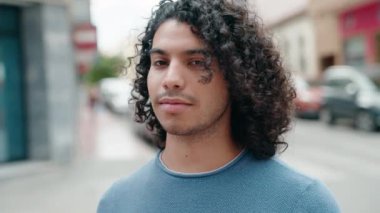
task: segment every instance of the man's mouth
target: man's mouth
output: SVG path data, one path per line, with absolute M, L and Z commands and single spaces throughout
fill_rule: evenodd
M 173 114 L 182 112 L 187 109 L 192 105 L 189 101 L 179 98 L 160 98 L 158 104 L 159 102 L 159 106 L 164 112 L 171 113 Z

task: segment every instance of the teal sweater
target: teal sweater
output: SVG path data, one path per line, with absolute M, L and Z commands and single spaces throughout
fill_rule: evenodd
M 293 170 L 276 158 L 265 160 L 256 160 L 250 152 L 245 151 L 225 166 L 211 172 L 191 174 L 174 172 L 165 167 L 157 154 L 156 158 L 132 175 L 115 183 L 103 196 L 98 207 L 98 213 L 193 213 L 201 212 L 236 213 L 258 212 L 269 213 L 275 212 L 288 213 L 298 212 L 319 213 L 335 213 L 339 212 L 337 204 L 329 190 L 319 181 L 312 179 Z

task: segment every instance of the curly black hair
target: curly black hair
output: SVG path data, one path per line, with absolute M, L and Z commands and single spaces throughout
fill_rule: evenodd
M 154 132 L 157 137 L 156 145 L 161 149 L 165 148 L 166 132 L 155 115 L 150 102 L 147 85 L 147 78 L 151 63 L 150 58 L 150 51 L 152 47 L 152 41 L 156 31 L 162 23 L 170 19 L 174 19 L 180 22 L 190 25 L 193 33 L 206 43 L 210 47 L 212 54 L 217 60 L 225 78 L 228 82 L 231 105 L 231 126 L 233 138 L 237 145 L 251 150 L 257 159 L 265 159 L 273 157 L 281 144 L 286 149 L 288 145 L 283 139 L 282 135 L 290 129 L 291 116 L 293 108 L 293 101 L 295 93 L 290 77 L 290 73 L 284 69 L 280 55 L 271 38 L 265 31 L 261 19 L 254 13 L 249 11 L 246 1 L 210 0 L 161 0 L 157 9 L 153 11 L 144 33 L 142 34 L 136 47 L 137 55 L 128 59 L 136 59 L 136 77 L 131 101 L 135 102 L 135 120 L 141 123 L 145 122 L 148 129 Z

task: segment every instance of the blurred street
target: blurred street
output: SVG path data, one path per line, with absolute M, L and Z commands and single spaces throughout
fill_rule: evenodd
M 342 208 L 342 212 L 349 213 L 365 212 L 370 213 L 380 212 L 380 185 L 379 181 L 380 175 L 380 156 L 378 152 L 380 149 L 380 132 L 372 133 L 364 132 L 353 129 L 349 124 L 341 123 L 334 126 L 329 126 L 319 121 L 298 119 L 295 123 L 294 127 L 286 139 L 290 145 L 288 150 L 282 156 L 283 159 L 305 173 L 323 180 L 333 192 Z
M 131 82 L 136 76 L 136 68 L 130 57 L 141 52 L 138 35 L 142 35 L 153 10 L 158 0 L 133 1 L 115 0 L 104 1 L 99 0 L 0 0 L 0 213 L 70 213 L 95 212 L 101 195 L 117 180 L 129 175 L 155 156 L 157 149 L 143 139 L 144 130 L 136 127 L 128 113 L 131 109 L 127 100 L 130 94 Z M 297 95 L 295 102 L 297 116 L 322 117 L 325 123 L 318 120 L 294 118 L 292 130 L 284 136 L 290 147 L 279 157 L 303 173 L 322 180 L 333 192 L 344 213 L 380 213 L 380 132 L 359 131 L 351 127 L 350 121 L 339 120 L 349 118 L 362 130 L 373 130 L 380 125 L 380 1 L 372 0 L 313 1 L 309 0 L 248 0 L 248 6 L 254 13 L 252 17 L 259 19 L 253 26 L 263 26 L 279 53 L 284 70 L 291 71 Z M 233 45 L 238 48 L 231 53 L 241 52 L 244 60 L 254 60 L 247 57 L 245 45 Z M 325 124 L 339 122 L 332 126 Z M 228 29 L 236 29 L 235 25 Z M 251 69 L 256 72 L 263 70 Z
M 121 117 L 108 112 L 104 107 L 99 107 L 92 111 L 88 108 L 82 106 L 81 113 L 81 142 L 78 146 L 76 161 L 71 165 L 63 166 L 33 162 L 29 164 L 29 174 L 21 168 L 25 175 L 16 174 L 14 177 L 0 173 L 0 204 L 2 213 L 65 212 L 95 212 L 97 202 L 104 191 L 117 179 L 128 175 L 154 156 L 155 150 L 133 134 L 131 124 L 126 117 Z M 281 157 L 293 166 L 305 173 L 323 180 L 333 192 L 341 206 L 343 212 L 350 213 L 359 212 L 374 213 L 380 211 L 379 196 L 380 185 L 378 181 L 380 174 L 380 156 L 376 153 L 380 148 L 380 133 L 368 133 L 357 131 L 344 124 L 330 127 L 318 121 L 296 119 L 293 130 L 288 134 L 287 139 L 290 145 L 288 149 Z M 9 171 L 18 166 L 11 164 L 0 169 Z
M 82 107 L 80 119 L 80 143 L 77 148 L 77 155 L 74 162 L 70 165 L 59 165 L 37 162 L 8 164 L 0 168 L 0 213 L 40 213 L 42 212 L 69 213 L 95 212 L 99 200 L 101 196 L 110 185 L 116 180 L 129 174 L 154 156 L 155 150 L 143 142 L 130 131 L 132 127 L 130 122 L 126 122 L 126 118 L 116 116 L 110 113 L 104 107 L 99 107 L 92 111 L 86 107 Z

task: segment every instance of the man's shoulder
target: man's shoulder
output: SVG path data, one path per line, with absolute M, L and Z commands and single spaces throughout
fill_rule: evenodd
M 313 178 L 292 167 L 277 157 L 274 157 L 269 160 L 266 163 L 268 167 L 268 174 L 270 175 L 274 175 L 279 177 L 283 177 L 281 179 L 277 179 L 273 178 L 274 181 L 278 180 L 279 181 L 290 184 L 296 184 L 305 187 L 311 184 L 315 181 L 315 178 Z
M 256 177 L 262 179 L 266 182 L 270 182 L 284 184 L 293 184 L 306 186 L 310 184 L 315 181 L 315 179 L 297 170 L 289 165 L 278 157 L 277 156 L 264 160 L 258 160 L 252 155 L 247 158 L 243 166 L 242 170 L 248 171 L 248 175 Z
M 339 209 L 334 197 L 331 192 L 324 183 L 317 179 L 298 171 L 276 157 L 258 163 L 262 167 L 260 169 L 264 176 L 263 180 L 265 181 L 267 185 L 271 186 L 277 194 L 281 194 L 286 197 L 295 201 L 293 206 L 293 212 L 339 212 Z M 256 165 L 252 165 L 253 170 Z M 320 211 L 322 207 L 323 211 Z
M 297 170 L 286 163 L 277 157 L 270 158 L 272 159 L 262 161 L 258 163 L 254 163 L 251 167 L 252 170 L 257 170 L 257 166 L 260 169 L 257 171 L 262 178 L 262 180 L 274 187 L 276 186 L 281 187 L 287 187 L 287 189 L 292 190 L 296 193 L 302 192 L 310 186 L 320 181 L 315 178 L 307 175 Z
M 252 175 L 264 180 L 267 182 L 278 183 L 282 185 L 284 184 L 288 185 L 289 184 L 294 184 L 302 186 L 306 186 L 312 183 L 315 179 L 307 175 L 306 175 L 292 167 L 277 157 L 273 157 L 269 159 L 265 160 L 258 160 L 251 156 L 246 164 L 244 164 L 245 168 L 243 169 L 247 171 Z

